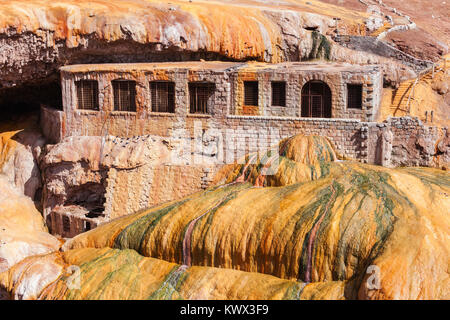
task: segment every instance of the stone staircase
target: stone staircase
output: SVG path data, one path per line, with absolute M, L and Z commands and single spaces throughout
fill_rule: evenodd
M 445 57 L 442 61 L 432 67 L 425 70 L 415 79 L 409 80 L 402 83 L 400 85 L 394 92 L 392 101 L 390 109 L 391 109 L 391 114 L 396 117 L 407 116 L 409 115 L 411 101 L 414 100 L 414 89 L 418 82 L 422 83 L 431 84 L 433 78 L 437 73 L 442 72 L 446 72 L 449 64 L 449 60 Z
M 372 33 L 371 32 L 370 36 L 375 37 L 381 36 L 379 35 L 387 31 L 393 27 L 390 23 L 385 23 L 383 26 Z
M 409 95 L 414 84 L 415 80 L 414 79 L 401 83 L 401 84 L 398 89 L 397 88 L 394 92 L 393 97 L 390 109 L 391 109 L 391 114 L 396 117 L 403 116 L 407 114 L 408 108 L 407 104 Z

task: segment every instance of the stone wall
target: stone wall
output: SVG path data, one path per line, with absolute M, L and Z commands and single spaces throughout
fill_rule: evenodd
M 403 117 L 399 118 L 390 118 L 382 123 L 369 123 L 368 133 L 368 162 L 390 167 L 403 166 L 417 166 L 438 167 L 447 166 L 450 162 L 450 141 L 448 128 L 442 128 L 427 126 L 422 123 L 417 117 Z
M 44 180 L 44 213 L 52 233 L 70 237 L 90 229 L 106 221 L 153 206 L 185 197 L 207 188 L 214 175 L 225 164 L 241 161 L 246 154 L 258 152 L 263 153 L 282 139 L 298 134 L 326 136 L 339 154 L 359 161 L 386 166 L 439 166 L 450 161 L 450 136 L 448 130 L 425 126 L 416 118 L 391 118 L 382 123 L 364 122 L 352 119 L 306 119 L 290 117 L 228 115 L 226 130 L 216 128 L 206 119 L 196 119 L 190 122 L 188 128 L 173 132 L 173 136 L 142 136 L 133 138 L 103 137 L 69 137 L 46 152 L 41 164 Z M 101 206 L 101 212 L 95 210 Z
M 61 120 L 60 139 L 69 136 L 94 136 L 113 135 L 123 137 L 141 136 L 148 134 L 163 136 L 170 136 L 172 131 L 181 128 L 189 128 L 192 121 L 207 121 L 220 129 L 228 128 L 228 115 L 246 115 L 278 117 L 283 124 L 282 117 L 291 117 L 308 121 L 308 118 L 301 118 L 301 99 L 302 89 L 308 81 L 317 80 L 325 82 L 330 88 L 332 95 L 332 119 L 357 119 L 363 121 L 371 121 L 378 110 L 382 87 L 382 74 L 377 66 L 326 65 L 314 64 L 310 67 L 303 63 L 296 65 L 292 63 L 284 65 L 251 67 L 243 68 L 240 63 L 231 70 L 175 68 L 140 71 L 132 70 L 112 71 L 89 71 L 89 69 L 78 72 L 61 71 L 62 79 L 63 101 L 65 117 Z M 159 113 L 151 111 L 149 81 L 174 81 L 176 97 L 174 113 Z M 111 83 L 115 79 L 136 80 L 136 112 L 113 111 L 113 95 Z M 188 82 L 200 82 L 215 83 L 215 93 L 207 114 L 189 114 L 189 97 Z M 99 97 L 100 111 L 78 109 L 75 84 L 79 80 L 97 80 L 99 84 Z M 244 106 L 244 80 L 259 80 L 259 106 Z M 363 88 L 362 93 L 362 109 L 347 109 L 347 84 L 361 84 Z M 287 90 L 286 95 L 286 106 L 272 106 L 271 81 L 285 81 Z M 43 122 L 44 132 L 54 136 L 55 121 L 47 117 Z M 308 69 L 297 70 L 296 67 Z
M 57 110 L 47 106 L 41 105 L 40 114 L 40 126 L 44 135 L 49 143 L 57 143 L 63 139 L 64 135 L 65 119 L 65 115 L 63 111 Z

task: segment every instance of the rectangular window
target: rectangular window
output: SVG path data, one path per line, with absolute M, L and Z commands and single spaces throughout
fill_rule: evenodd
M 171 113 L 175 113 L 175 84 L 172 82 L 158 81 L 150 82 L 151 97 L 151 101 L 152 111 L 154 112 Z
M 281 106 L 285 107 L 286 105 L 286 83 L 284 82 L 272 82 L 272 106 Z
M 259 94 L 258 89 L 258 81 L 245 81 L 244 84 L 244 105 L 249 106 L 258 106 L 258 98 Z
M 112 81 L 114 94 L 114 111 L 123 111 L 136 112 L 136 81 L 131 81 L 115 80 Z
M 350 109 L 362 109 L 362 85 L 347 84 L 347 108 Z
M 190 114 L 207 114 L 211 108 L 213 104 L 214 95 L 215 89 L 215 85 L 211 83 L 189 83 L 190 108 Z
M 75 82 L 76 86 L 77 97 L 78 105 L 77 104 L 78 109 L 89 110 L 99 110 L 98 87 L 98 82 L 94 80 L 82 80 Z
M 91 222 L 87 221 L 84 221 L 84 231 L 88 231 L 91 230 Z
M 63 231 L 66 232 L 70 232 L 70 221 L 69 217 L 65 216 L 63 216 L 62 219 L 63 227 Z

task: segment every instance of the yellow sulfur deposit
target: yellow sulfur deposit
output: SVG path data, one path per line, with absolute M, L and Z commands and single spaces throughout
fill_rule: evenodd
M 273 179 L 257 179 L 264 166 L 260 163 L 240 165 L 229 173 L 230 181 L 186 198 L 118 219 L 79 236 L 66 244 L 66 249 L 92 247 L 101 248 L 134 249 L 142 255 L 189 266 L 210 266 L 262 273 L 285 279 L 311 283 L 346 282 L 346 291 L 350 297 L 386 299 L 436 299 L 449 297 L 448 258 L 449 254 L 448 235 L 450 204 L 450 175 L 444 171 L 422 168 L 405 168 L 391 169 L 346 161 L 330 162 L 336 157 L 327 147 L 326 140 L 314 136 L 309 148 L 295 149 L 296 143 L 307 138 L 298 137 L 281 142 L 280 170 Z M 379 272 L 380 289 L 374 290 L 370 285 L 368 268 L 374 264 Z M 294 172 L 304 172 L 293 179 L 282 178 L 289 173 L 288 166 Z M 307 160 L 310 154 L 316 154 L 318 160 Z
M 156 259 L 143 257 L 132 250 L 116 250 L 105 248 L 103 249 L 80 249 L 29 258 L 16 265 L 8 272 L 0 275 L 0 280 L 10 297 L 33 299 L 82 299 L 86 300 L 99 299 L 118 299 L 122 300 L 137 299 L 153 299 L 157 300 L 178 299 L 226 299 L 230 300 L 241 299 L 316 299 L 322 297 L 321 292 L 327 292 L 329 298 L 344 299 L 344 282 L 316 283 L 306 284 L 301 282 L 289 281 L 262 274 L 207 267 L 187 267 Z

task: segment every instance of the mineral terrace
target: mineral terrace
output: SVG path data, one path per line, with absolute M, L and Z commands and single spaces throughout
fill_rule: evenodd
M 153 1 L 17 0 L 0 2 L 0 299 L 450 299 L 449 255 L 450 169 L 450 109 L 449 3 L 422 5 L 429 1 L 333 0 Z M 72 290 L 66 279 L 72 265 L 81 266 L 81 287 Z M 375 266 L 379 275 L 376 287 L 371 284 L 369 269 Z M 433 19 L 440 15 L 439 26 Z

